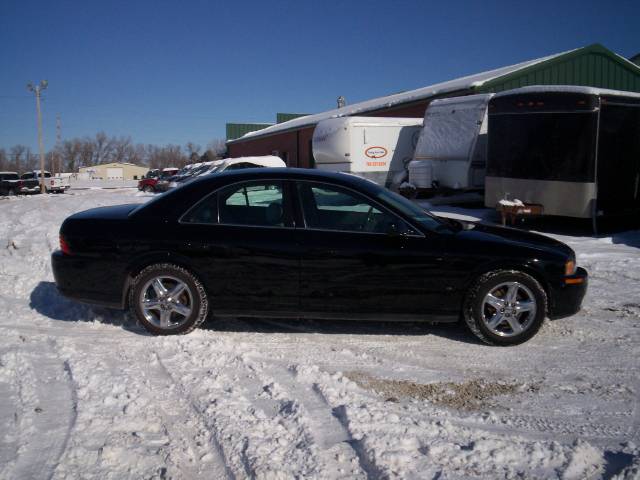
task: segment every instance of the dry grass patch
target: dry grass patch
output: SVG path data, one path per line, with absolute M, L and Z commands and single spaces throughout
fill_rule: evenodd
M 490 403 L 490 399 L 497 396 L 518 393 L 525 391 L 536 391 L 540 388 L 536 385 L 526 386 L 520 383 L 512 382 L 489 382 L 482 379 L 469 380 L 460 383 L 448 382 L 442 382 L 423 384 L 402 380 L 391 380 L 378 378 L 362 372 L 352 371 L 343 374 L 349 379 L 357 384 L 361 388 L 373 391 L 385 397 L 387 401 L 396 401 L 400 398 L 413 398 L 427 401 L 445 407 L 462 410 L 478 410 L 486 408 Z

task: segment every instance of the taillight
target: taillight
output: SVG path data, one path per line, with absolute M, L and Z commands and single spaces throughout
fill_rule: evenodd
M 67 242 L 61 233 L 59 237 L 60 244 L 60 248 L 63 253 L 67 255 L 71 255 L 72 253 L 70 248 Z
M 50 183 L 51 186 L 54 186 L 54 180 L 52 179 Z
M 18 187 L 21 188 L 23 187 L 23 182 L 24 181 L 20 180 L 18 182 Z

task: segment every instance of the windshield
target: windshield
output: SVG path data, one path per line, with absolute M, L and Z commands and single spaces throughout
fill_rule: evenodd
M 377 194 L 377 198 L 391 205 L 418 224 L 430 230 L 434 231 L 451 230 L 445 223 L 423 209 L 419 205 L 396 193 L 382 188 Z

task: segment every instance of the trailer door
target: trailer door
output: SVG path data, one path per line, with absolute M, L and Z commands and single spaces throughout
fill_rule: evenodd
M 640 211 L 640 104 L 607 103 L 603 102 L 601 109 L 597 172 L 598 192 L 597 206 L 599 215 L 612 215 L 627 214 Z

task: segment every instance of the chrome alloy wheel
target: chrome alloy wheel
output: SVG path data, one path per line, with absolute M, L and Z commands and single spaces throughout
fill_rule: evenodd
M 520 282 L 506 282 L 496 286 L 484 297 L 482 305 L 482 319 L 487 328 L 494 334 L 504 337 L 511 337 L 520 334 L 528 329 L 535 319 L 537 307 L 535 298 L 531 290 Z
M 188 285 L 182 281 L 172 276 L 158 276 L 150 280 L 144 285 L 139 298 L 139 306 L 146 320 L 158 327 L 164 329 L 172 329 L 180 326 L 186 322 L 191 315 L 194 302 L 193 295 Z

